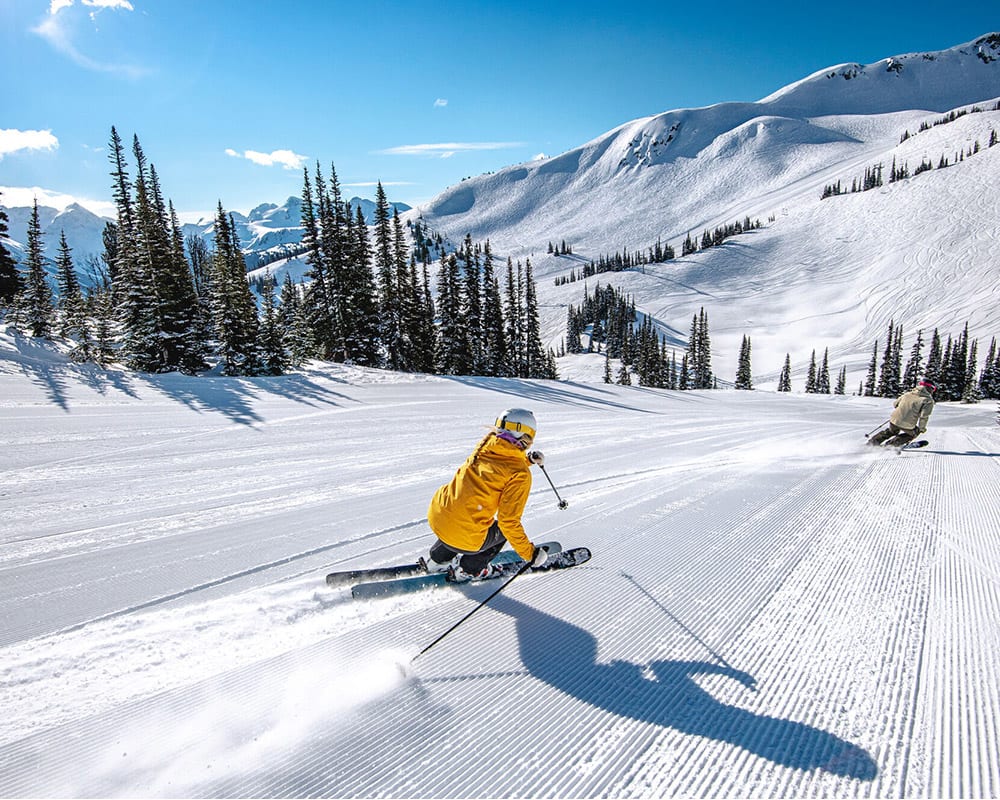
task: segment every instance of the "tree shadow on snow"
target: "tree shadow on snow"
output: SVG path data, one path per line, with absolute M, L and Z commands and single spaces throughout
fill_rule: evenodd
M 555 381 L 473 376 L 444 375 L 439 377 L 472 387 L 485 389 L 500 394 L 509 394 L 522 401 L 527 399 L 585 407 L 605 407 L 622 411 L 633 411 L 641 413 L 654 413 L 650 409 L 621 402 L 622 398 L 602 388 L 600 384 L 585 384 L 568 381 Z M 701 399 L 687 392 L 672 392 L 668 394 L 663 390 L 658 390 L 658 397 L 679 402 L 697 402 Z M 640 390 L 645 393 L 656 391 L 643 387 L 632 387 L 633 391 Z
M 878 767 L 867 751 L 834 735 L 802 723 L 761 715 L 718 701 L 695 681 L 695 675 L 723 675 L 753 689 L 756 683 L 750 674 L 720 664 L 692 661 L 654 661 L 647 667 L 627 662 L 597 663 L 597 640 L 585 630 L 501 594 L 491 602 L 493 608 L 515 619 L 521 660 L 532 676 L 563 692 L 596 707 L 618 715 L 735 745 L 780 765 L 803 770 L 819 769 L 844 777 L 870 781 L 878 775 Z

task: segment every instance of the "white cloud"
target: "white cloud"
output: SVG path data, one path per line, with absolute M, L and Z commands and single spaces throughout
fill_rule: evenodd
M 225 153 L 231 157 L 244 158 L 256 164 L 269 167 L 274 166 L 280 166 L 286 169 L 301 169 L 307 160 L 308 156 L 298 154 L 289 149 L 281 149 L 275 150 L 270 153 L 265 153 L 253 150 L 245 150 L 242 154 L 231 148 L 226 148 Z
M 39 207 L 55 208 L 61 211 L 71 204 L 77 204 L 100 216 L 114 218 L 118 214 L 114 203 L 108 200 L 95 200 L 90 198 L 80 197 L 36 186 L 32 187 L 22 187 L 0 186 L 0 203 L 9 208 L 18 207 L 31 207 L 37 199 Z
M 497 150 L 517 148 L 524 146 L 524 143 L 516 142 L 469 142 L 465 143 L 433 143 L 397 146 L 376 152 L 381 154 L 394 155 L 404 155 L 429 156 L 443 158 L 449 158 L 459 152 Z
M 58 148 L 60 141 L 48 130 L 34 130 L 0 129 L 0 161 L 6 155 L 23 150 L 53 150 Z
M 433 104 L 435 108 L 446 107 L 448 104 L 448 100 L 443 98 L 437 98 Z
M 75 0 L 51 0 L 48 15 L 44 20 L 31 30 L 46 40 L 53 48 L 84 68 L 95 71 L 114 73 L 135 79 L 147 74 L 149 70 L 134 65 L 110 63 L 96 60 L 80 51 L 73 40 L 75 16 L 67 10 L 74 8 Z M 106 9 L 130 11 L 135 10 L 129 0 L 81 0 L 81 5 L 97 9 L 89 14 L 91 21 L 95 21 L 97 13 Z

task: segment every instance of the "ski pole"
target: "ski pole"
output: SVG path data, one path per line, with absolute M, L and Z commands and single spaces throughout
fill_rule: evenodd
M 884 427 L 889 423 L 889 420 L 886 420 L 879 425 L 874 429 L 868 433 L 864 434 L 866 439 L 871 437 L 875 433 Z
M 568 502 L 560 497 L 559 493 L 547 472 L 543 464 L 539 464 L 558 500 L 558 509 L 565 510 L 568 506 Z
M 426 646 L 410 660 L 410 664 L 414 663 L 417 659 L 430 650 L 485 606 L 497 595 L 513 582 L 517 577 L 531 567 L 532 562 L 528 560 L 508 580 L 503 583 L 471 611 L 455 623 L 447 630 Z

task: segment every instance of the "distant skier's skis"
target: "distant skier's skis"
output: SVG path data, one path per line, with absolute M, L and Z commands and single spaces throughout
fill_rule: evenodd
M 486 581 L 455 583 L 449 582 L 447 573 L 441 572 L 413 577 L 374 582 L 359 583 L 352 588 L 352 594 L 355 599 L 367 599 L 387 597 L 416 592 L 431 587 L 476 585 Z M 592 557 L 588 548 L 574 548 L 549 555 L 547 561 L 539 567 L 531 568 L 530 572 L 536 572 L 565 569 L 585 563 Z M 492 563 L 501 567 L 499 571 L 491 576 L 487 581 L 514 575 L 523 567 L 525 562 L 512 551 L 503 551 Z

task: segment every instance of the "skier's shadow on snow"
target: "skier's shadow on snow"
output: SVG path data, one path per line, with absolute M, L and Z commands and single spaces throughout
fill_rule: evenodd
M 521 660 L 532 676 L 575 698 L 615 714 L 735 745 L 780 765 L 805 770 L 819 769 L 848 778 L 872 781 L 878 774 L 877 764 L 865 750 L 834 735 L 802 723 L 760 715 L 719 701 L 695 682 L 694 675 L 724 675 L 752 688 L 755 683 L 751 675 L 720 664 L 690 661 L 654 661 L 647 668 L 628 662 L 597 663 L 597 640 L 585 630 L 503 595 L 490 602 L 494 609 L 515 618 Z

